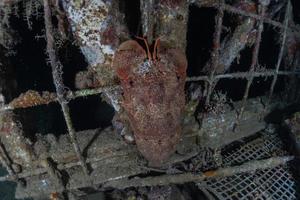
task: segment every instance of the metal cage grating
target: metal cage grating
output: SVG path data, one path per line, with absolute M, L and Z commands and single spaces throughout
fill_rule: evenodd
M 198 184 L 200 190 L 208 191 L 213 196 L 217 199 L 223 200 L 248 199 L 260 199 L 264 200 L 267 199 L 298 199 L 299 197 L 297 181 L 294 178 L 288 164 L 287 164 L 273 168 L 262 170 L 258 170 L 253 173 L 247 174 L 237 174 L 232 176 L 226 177 L 208 179 Z M 288 153 L 283 148 L 283 144 L 277 135 L 270 133 L 264 132 L 261 136 L 244 144 L 236 149 L 231 151 L 225 152 L 223 156 L 223 165 L 228 166 L 240 164 L 252 160 L 258 160 Z
M 286 35 L 288 31 L 295 31 L 300 32 L 296 27 L 289 25 L 289 15 L 291 11 L 291 2 L 287 1 L 285 16 L 283 23 L 275 21 L 266 17 L 263 3 L 261 3 L 262 8 L 258 14 L 250 13 L 239 9 L 227 4 L 223 1 L 216 1 L 216 4 L 209 6 L 217 9 L 215 32 L 211 57 L 213 70 L 209 74 L 201 76 L 187 78 L 187 82 L 196 81 L 204 81 L 207 85 L 206 104 L 209 104 L 210 100 L 215 88 L 215 86 L 220 79 L 243 79 L 247 80 L 247 85 L 244 92 L 242 105 L 238 113 L 236 121 L 236 126 L 238 126 L 239 120 L 243 113 L 252 83 L 255 77 L 272 77 L 272 81 L 269 92 L 269 101 L 271 100 L 276 82 L 279 75 L 286 76 L 295 76 L 300 74 L 296 69 L 297 65 L 291 71 L 281 71 L 280 66 L 286 40 Z M 285 166 L 267 170 L 263 170 L 251 175 L 237 175 L 230 177 L 219 179 L 213 179 L 200 186 L 205 188 L 221 199 L 227 199 L 255 197 L 263 199 L 274 198 L 275 200 L 278 196 L 290 199 L 296 198 L 295 183 L 290 174 Z M 225 12 L 241 15 L 255 19 L 258 26 L 258 30 L 252 54 L 252 61 L 247 72 L 226 73 L 216 74 L 216 68 L 219 62 L 220 46 L 220 41 L 222 29 L 222 25 Z M 58 102 L 61 106 L 68 129 L 69 134 L 76 154 L 79 161 L 76 165 L 81 166 L 86 175 L 90 174 L 84 157 L 79 147 L 71 117 L 68 104 L 70 100 L 85 96 L 97 94 L 108 91 L 114 90 L 120 86 L 115 86 L 75 91 L 65 91 L 65 87 L 62 79 L 62 66 L 58 59 L 54 49 L 53 38 L 49 36 L 53 31 L 50 8 L 46 0 L 44 0 L 45 4 L 44 6 L 46 26 L 46 35 L 53 40 L 47 40 L 47 47 L 51 65 L 54 82 L 56 89 L 56 97 L 43 103 L 31 105 L 34 106 L 51 102 Z M 223 165 L 232 165 L 242 163 L 251 160 L 255 160 L 274 156 L 274 154 L 286 154 L 282 149 L 280 140 L 277 136 L 265 134 L 260 140 L 247 144 L 234 152 L 224 154 Z M 265 23 L 273 26 L 279 28 L 282 35 L 282 40 L 276 66 L 273 69 L 262 72 L 256 70 L 258 60 L 259 48 L 261 40 L 261 36 Z M 0 144 L 0 159 L 2 163 L 6 168 L 10 176 L 2 177 L 3 180 L 11 179 L 18 180 L 18 175 L 12 168 L 4 147 Z M 11 103 L 0 107 L 0 112 L 16 109 Z M 189 2 L 195 4 L 201 7 L 201 1 L 193 1 Z
M 267 133 L 269 132 L 264 131 L 262 135 L 256 139 L 253 140 L 231 151 L 226 151 L 223 156 L 223 161 L 226 166 L 242 164 L 242 163 L 253 160 L 258 160 L 268 158 L 275 156 L 278 156 L 287 155 L 287 151 L 283 150 L 283 146 L 282 142 L 279 137 L 272 133 Z
M 299 195 L 296 191 L 297 187 L 296 183 L 289 170 L 288 166 L 280 166 L 271 169 L 263 170 L 259 170 L 252 174 L 245 174 L 235 175 L 230 177 L 213 179 L 199 184 L 198 185 L 200 189 L 204 189 L 210 192 L 214 196 L 218 199 L 222 200 L 253 199 L 290 199 L 298 199 Z

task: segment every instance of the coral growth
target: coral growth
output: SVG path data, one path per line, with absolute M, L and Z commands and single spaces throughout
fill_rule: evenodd
M 79 88 L 97 88 L 111 83 L 114 78 L 113 70 L 110 67 L 113 56 L 116 49 L 119 46 L 120 42 L 123 38 L 127 38 L 127 30 L 122 22 L 122 16 L 119 11 L 118 5 L 118 1 L 115 0 L 111 1 L 106 1 L 102 0 L 98 1 L 81 1 L 71 0 L 63 3 L 69 21 L 75 37 L 79 44 L 82 52 L 85 56 L 89 66 L 88 70 L 80 72 L 76 77 L 76 86 Z
M 31 107 L 44 104 L 48 104 L 56 100 L 56 95 L 55 93 L 51 93 L 46 91 L 41 94 L 39 94 L 39 92 L 31 90 L 26 91 L 28 92 L 22 94 L 17 98 L 10 102 L 10 106 L 14 107 L 15 108 L 24 108 Z
M 11 112 L 3 112 L 5 113 L 0 113 L 0 138 L 2 143 L 5 147 L 10 157 L 13 161 L 14 163 L 19 164 L 23 166 L 30 166 L 32 162 L 33 159 L 35 159 L 35 156 L 31 147 L 29 140 L 27 140 L 24 136 L 22 127 L 21 123 L 17 120 L 15 115 Z

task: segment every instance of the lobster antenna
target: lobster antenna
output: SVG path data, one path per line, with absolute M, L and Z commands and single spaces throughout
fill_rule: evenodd
M 136 36 L 137 39 L 143 40 L 146 46 L 147 54 L 149 60 L 152 60 L 152 58 L 149 47 L 148 42 L 144 37 L 142 37 Z
M 157 38 L 155 41 L 153 55 L 153 60 L 156 61 L 156 59 L 160 58 L 158 56 L 158 49 L 160 46 L 160 38 Z

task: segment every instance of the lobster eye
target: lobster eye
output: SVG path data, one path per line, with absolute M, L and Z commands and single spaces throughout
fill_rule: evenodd
M 129 85 L 132 86 L 133 86 L 134 83 L 133 80 L 129 80 Z

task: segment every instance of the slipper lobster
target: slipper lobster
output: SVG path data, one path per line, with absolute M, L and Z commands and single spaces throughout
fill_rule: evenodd
M 123 92 L 123 100 L 122 105 L 128 117 L 129 123 L 133 131 L 138 150 L 149 162 L 150 166 L 158 167 L 162 165 L 176 149 L 176 146 L 181 137 L 181 124 L 185 103 L 185 97 L 184 88 L 186 75 L 187 61 L 184 53 L 178 49 L 170 48 L 158 39 L 150 46 L 145 38 L 138 38 L 144 42 L 143 46 L 134 40 L 129 40 L 122 43 L 115 54 L 112 65 L 120 81 Z

